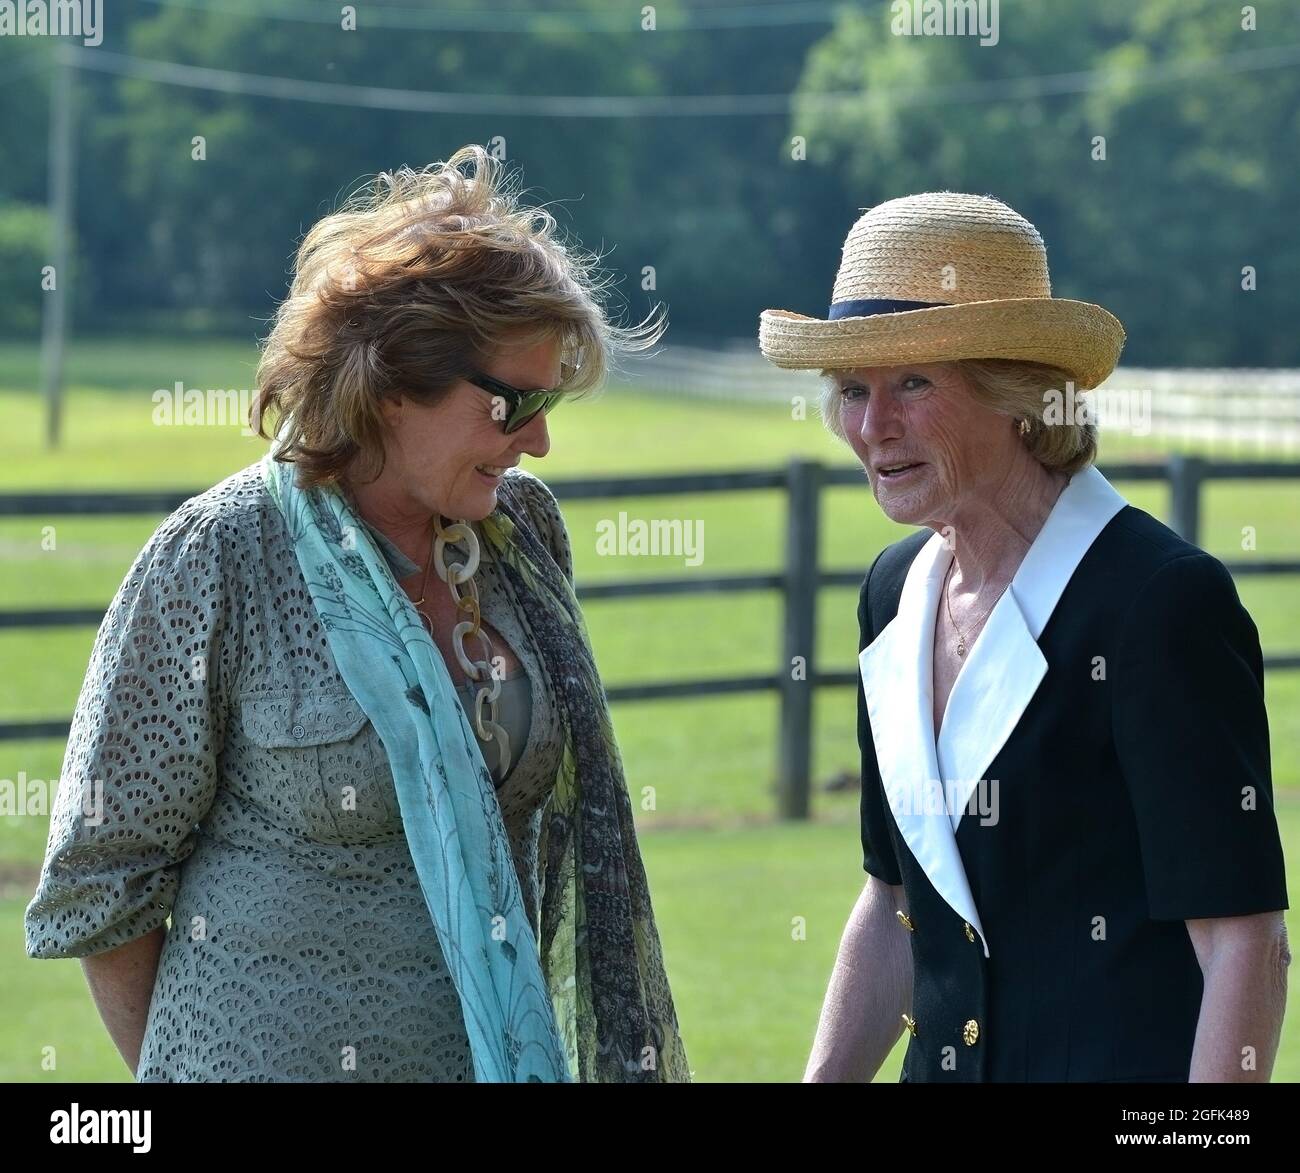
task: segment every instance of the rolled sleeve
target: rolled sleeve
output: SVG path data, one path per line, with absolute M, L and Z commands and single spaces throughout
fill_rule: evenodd
M 1132 603 L 1119 640 L 1112 686 L 1112 717 L 1116 748 L 1137 823 L 1149 916 L 1162 920 L 1236 916 L 1288 908 L 1283 858 L 1273 801 L 1261 650 L 1256 626 L 1240 602 L 1229 572 L 1216 558 L 1200 552 L 1175 558 L 1157 569 Z
M 239 655 L 226 629 L 226 594 L 219 527 L 208 518 L 192 518 L 184 506 L 161 526 L 129 569 L 100 626 L 75 711 L 51 818 L 46 854 L 37 890 L 25 913 L 26 951 L 33 958 L 83 957 L 119 947 L 164 924 L 173 907 L 181 864 L 193 849 L 193 833 L 215 800 L 228 680 Z
M 901 873 L 890 832 L 891 815 L 887 812 L 862 681 L 860 675 L 857 682 L 857 726 L 861 766 L 860 820 L 864 871 L 890 885 L 902 885 Z M 875 639 L 868 604 L 871 574 L 875 567 L 874 562 L 863 583 L 858 606 L 859 653 Z

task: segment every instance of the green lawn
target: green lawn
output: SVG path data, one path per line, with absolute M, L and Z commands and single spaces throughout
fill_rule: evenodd
M 777 705 L 768 695 L 615 705 L 614 717 L 635 799 L 653 786 L 654 809 L 639 814 L 660 919 L 693 1064 L 702 1079 L 793 1079 L 800 1075 L 838 935 L 862 881 L 855 826 L 856 792 L 826 785 L 856 765 L 853 692 L 845 688 L 821 691 L 816 708 L 815 809 L 821 822 L 803 827 L 771 826 Z M 54 455 L 43 450 L 35 347 L 0 344 L 0 492 L 69 488 L 204 488 L 258 458 L 264 445 L 233 428 L 152 426 L 154 389 L 251 387 L 256 356 L 248 344 L 134 342 L 83 344 L 71 354 L 63 447 Z M 614 388 L 589 401 L 565 406 L 551 416 L 552 453 L 529 467 L 547 479 L 602 473 L 778 467 L 795 455 L 846 466 L 850 459 L 814 418 L 799 420 L 779 406 L 687 402 Z M 579 581 L 772 570 L 780 563 L 785 520 L 781 494 L 758 492 L 565 505 Z M 117 1064 L 72 963 L 28 962 L 21 954 L 21 911 L 28 881 L 44 850 L 45 824 L 40 818 L 0 818 L 0 1000 L 13 1010 L 0 1021 L 0 1079 L 44 1078 L 32 1057 L 47 1041 L 59 1047 L 58 1078 L 115 1078 Z M 780 659 L 780 610 L 775 595 L 748 594 L 728 599 L 705 596 L 588 604 L 588 622 L 606 684 L 775 671 Z M 105 604 L 159 518 L 0 518 L 0 608 Z M 94 631 L 0 631 L 0 719 L 68 716 L 75 702 Z M 1300 555 L 1300 493 L 1293 482 L 1212 485 L 1205 494 L 1203 545 L 1226 559 Z M 863 571 L 879 548 L 904 532 L 882 518 L 864 487 L 829 490 L 824 497 L 821 563 Z M 692 570 L 679 557 L 599 557 L 596 525 L 622 510 L 634 517 L 678 518 L 704 523 L 704 561 Z M 1275 775 L 1288 849 L 1300 848 L 1300 671 L 1268 679 Z M 1268 651 L 1300 651 L 1295 579 L 1244 578 L 1239 587 Z M 851 668 L 856 651 L 855 590 L 830 590 L 820 600 L 818 654 L 823 668 Z M 61 745 L 47 742 L 0 743 L 0 778 L 54 778 L 60 769 Z M 1119 485 L 1132 502 L 1165 517 L 1165 492 L 1156 486 Z M 1160 455 L 1135 441 L 1105 441 L 1102 461 Z M 1300 1043 L 1290 1030 L 1279 1076 L 1300 1077 Z M 790 940 L 790 917 L 807 916 L 808 940 Z M 1242 551 L 1243 528 L 1254 530 L 1256 550 Z
M 808 825 L 651 832 L 641 839 L 683 1035 L 697 1082 L 800 1080 L 841 932 L 863 882 L 854 824 L 815 823 Z M 125 1080 L 128 1075 L 97 1019 L 76 961 L 29 961 L 21 948 L 22 899 L 0 900 L 0 995 L 7 1012 L 0 1020 L 0 1081 L 59 1080 Z M 1300 1019 L 1294 1011 L 1287 1019 L 1275 1080 L 1300 1081 Z M 1291 793 L 1280 799 L 1280 821 L 1287 854 L 1293 861 L 1300 850 L 1300 798 Z M 877 1078 L 896 1081 L 905 1048 L 902 1039 Z M 54 1046 L 58 1066 L 53 1072 L 42 1069 L 43 1047 Z M 1291 940 L 1300 940 L 1300 913 L 1288 913 Z M 799 917 L 803 939 L 793 931 Z
M 799 1080 L 802 1074 L 841 931 L 863 881 L 852 825 L 812 825 L 728 830 L 662 831 L 642 837 L 667 962 L 692 1070 L 699 1081 Z M 0 1019 L 0 1081 L 127 1079 L 126 1069 L 107 1039 L 87 994 L 78 962 L 26 960 L 21 951 L 21 901 L 0 902 L 0 988 L 13 1011 Z M 52 1073 L 41 1068 L 45 1046 L 54 1046 L 58 1066 Z M 901 1044 L 881 1079 L 897 1079 L 903 1048 Z M 801 917 L 807 939 L 795 939 L 795 917 Z

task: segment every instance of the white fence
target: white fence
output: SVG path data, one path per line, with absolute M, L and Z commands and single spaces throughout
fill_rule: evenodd
M 1300 450 L 1300 369 L 1157 369 L 1121 367 L 1088 399 L 1103 431 L 1177 441 L 1196 448 L 1236 454 Z M 816 373 L 780 370 L 763 359 L 752 342 L 712 348 L 665 344 L 653 355 L 630 364 L 624 375 L 630 384 L 657 393 L 691 398 L 790 403 L 795 396 L 804 396 L 812 407 L 819 397 L 822 384 Z

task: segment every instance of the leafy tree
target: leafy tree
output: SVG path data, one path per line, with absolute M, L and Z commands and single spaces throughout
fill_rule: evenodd
M 1085 7 L 1060 0 L 1001 6 L 999 44 L 981 48 L 975 38 L 891 35 L 888 7 L 843 11 L 833 31 L 811 50 L 800 87 L 798 124 L 807 128 L 812 158 L 857 184 L 863 206 L 911 192 L 940 189 L 977 191 L 1002 198 L 1037 224 L 1047 241 L 1057 295 L 1100 301 L 1113 309 L 1129 329 L 1125 362 L 1169 365 L 1287 365 L 1297 361 L 1292 275 L 1300 264 L 1300 242 L 1289 224 L 1300 195 L 1294 163 L 1300 140 L 1300 74 L 1293 68 L 1243 69 L 1254 54 L 1261 65 L 1278 43 L 1300 41 L 1292 4 L 1257 4 L 1258 31 L 1243 30 L 1241 7 L 1212 0 L 1096 0 Z M 1116 80 L 1075 92 L 1063 81 L 1060 93 L 1019 96 L 1016 78 L 1090 71 L 1114 74 Z M 832 105 L 816 97 L 831 91 L 861 94 L 859 102 Z M 1242 291 L 1242 268 L 1251 264 L 1258 272 L 1258 291 Z M 1171 67 L 1186 60 L 1203 62 L 1185 73 Z

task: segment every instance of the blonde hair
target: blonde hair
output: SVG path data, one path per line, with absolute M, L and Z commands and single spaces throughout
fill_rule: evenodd
M 250 423 L 266 439 L 265 416 L 273 413 L 280 460 L 297 463 L 303 488 L 338 480 L 357 455 L 383 469 L 380 400 L 400 394 L 424 403 L 436 402 L 459 380 L 502 351 L 558 340 L 564 372 L 558 389 L 577 394 L 599 386 L 618 355 L 653 347 L 667 327 L 661 309 L 631 329 L 611 324 L 600 301 L 609 284 L 596 256 L 571 249 L 557 236 L 555 219 L 544 209 L 520 204 L 516 182 L 482 146 L 463 146 L 445 162 L 380 175 L 312 227 L 297 250 L 290 292 L 278 309 L 261 353 Z
M 1021 439 L 1029 453 L 1048 470 L 1074 474 L 1096 461 L 1099 431 L 1091 418 L 1049 425 L 1044 418 L 1048 395 L 1053 392 L 1063 395 L 1072 376 L 1062 368 L 1018 360 L 986 359 L 961 359 L 951 363 L 978 401 L 992 411 L 1024 422 Z M 826 380 L 820 405 L 823 422 L 834 435 L 847 442 L 840 417 L 838 388 L 834 380 L 835 370 L 825 369 L 820 372 Z

